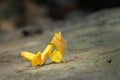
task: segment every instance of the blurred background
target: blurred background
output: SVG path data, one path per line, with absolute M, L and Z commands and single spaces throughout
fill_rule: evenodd
M 67 21 L 68 24 L 71 23 L 71 19 L 73 22 L 77 20 L 78 22 L 85 18 L 87 16 L 98 11 L 105 9 L 119 7 L 120 5 L 120 0 L 0 0 L 0 43 L 3 43 L 10 40 L 14 40 L 24 38 L 26 37 L 44 33 L 44 31 L 48 29 L 52 29 L 58 27 L 65 27 L 65 22 Z M 62 26 L 58 26 L 59 23 Z

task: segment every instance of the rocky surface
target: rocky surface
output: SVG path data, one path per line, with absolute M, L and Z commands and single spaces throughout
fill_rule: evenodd
M 0 80 L 119 80 L 120 78 L 120 26 L 120 10 L 119 8 L 117 9 L 108 9 L 97 12 L 89 15 L 83 18 L 83 17 L 70 20 L 63 22 L 53 22 L 43 25 L 44 31 L 45 32 L 40 35 L 38 35 L 31 37 L 19 39 L 13 41 L 14 38 L 15 40 L 17 35 L 17 39 L 21 34 L 19 32 L 15 34 L 13 34 L 14 36 L 6 43 L 1 44 L 0 47 Z M 40 66 L 32 67 L 30 62 L 28 62 L 22 58 L 19 54 L 19 52 L 24 51 L 30 51 L 35 52 L 39 50 L 43 51 L 44 49 L 52 38 L 54 34 L 54 32 L 58 32 L 56 31 L 61 31 L 66 39 L 68 44 L 67 51 L 65 57 L 65 61 L 58 64 L 54 63 L 49 60 L 48 61 L 44 66 Z M 55 27 L 58 26 L 57 28 Z

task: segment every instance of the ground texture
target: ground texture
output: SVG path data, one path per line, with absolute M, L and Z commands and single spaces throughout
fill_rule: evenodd
M 35 36 L 16 40 L 13 39 L 20 36 L 19 32 L 15 34 L 13 32 L 14 38 L 12 35 L 11 41 L 7 43 L 4 43 L 0 45 L 0 80 L 119 80 L 120 78 L 120 26 L 120 10 L 119 8 L 117 9 L 109 9 L 100 11 L 89 15 L 83 18 L 83 17 L 65 21 L 66 22 L 53 22 L 47 23 L 44 25 L 42 25 L 44 32 L 40 35 Z M 62 62 L 58 64 L 56 63 L 51 62 L 50 60 L 43 66 L 32 67 L 30 62 L 28 62 L 22 58 L 19 54 L 19 52 L 24 51 L 29 51 L 36 52 L 39 50 L 43 51 L 44 49 L 52 38 L 54 34 L 54 32 L 58 32 L 58 30 L 62 32 L 67 41 L 67 49 L 65 57 L 65 62 Z

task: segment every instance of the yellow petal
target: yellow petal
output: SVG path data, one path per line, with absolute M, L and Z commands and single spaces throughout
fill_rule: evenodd
M 38 52 L 37 53 L 33 59 L 32 62 L 32 66 L 41 65 L 41 52 L 40 51 Z
M 52 54 L 51 56 L 51 60 L 57 62 L 57 63 L 62 61 L 63 60 L 63 56 L 60 52 L 55 50 Z
M 62 35 L 61 32 L 57 32 L 59 33 L 55 33 L 55 37 L 61 41 L 64 45 L 66 48 L 66 43 L 67 45 L 66 41 Z
M 61 34 L 61 32 L 57 32 L 59 33 L 55 33 L 55 35 L 52 41 L 52 43 L 56 46 L 57 50 L 59 50 L 62 54 L 63 55 L 64 55 L 66 47 L 66 42 L 64 38 Z
M 57 49 L 62 53 L 64 53 L 65 49 L 65 48 L 64 44 L 59 40 L 60 39 L 54 38 L 54 43 Z
M 22 52 L 19 54 L 27 60 L 32 61 L 35 56 L 35 54 L 30 52 Z
M 49 55 L 52 53 L 53 49 L 53 47 L 54 47 L 52 43 L 50 43 L 45 49 L 42 54 L 41 56 L 42 64 L 44 64 Z

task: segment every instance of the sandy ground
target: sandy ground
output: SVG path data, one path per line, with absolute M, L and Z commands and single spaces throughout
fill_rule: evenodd
M 117 9 L 105 10 L 97 12 L 87 16 L 87 17 L 80 19 L 73 20 L 64 22 L 64 23 L 57 23 L 53 26 L 51 25 L 46 25 L 51 29 L 46 29 L 43 34 L 32 37 L 29 37 L 24 39 L 12 41 L 7 43 L 3 44 L 0 45 L 0 80 L 119 80 L 120 78 L 120 26 L 120 10 L 119 8 Z M 22 58 L 19 54 L 19 52 L 24 51 L 29 51 L 36 52 L 39 50 L 43 51 L 46 46 L 52 38 L 54 34 L 54 32 L 58 32 L 56 31 L 61 31 L 66 39 L 67 41 L 68 46 L 67 47 L 67 51 L 65 57 L 65 62 L 62 62 L 58 64 L 56 63 L 51 62 L 50 60 L 43 66 L 32 67 L 30 62 L 28 62 Z M 54 28 L 54 27 L 56 26 L 60 26 L 62 27 Z

